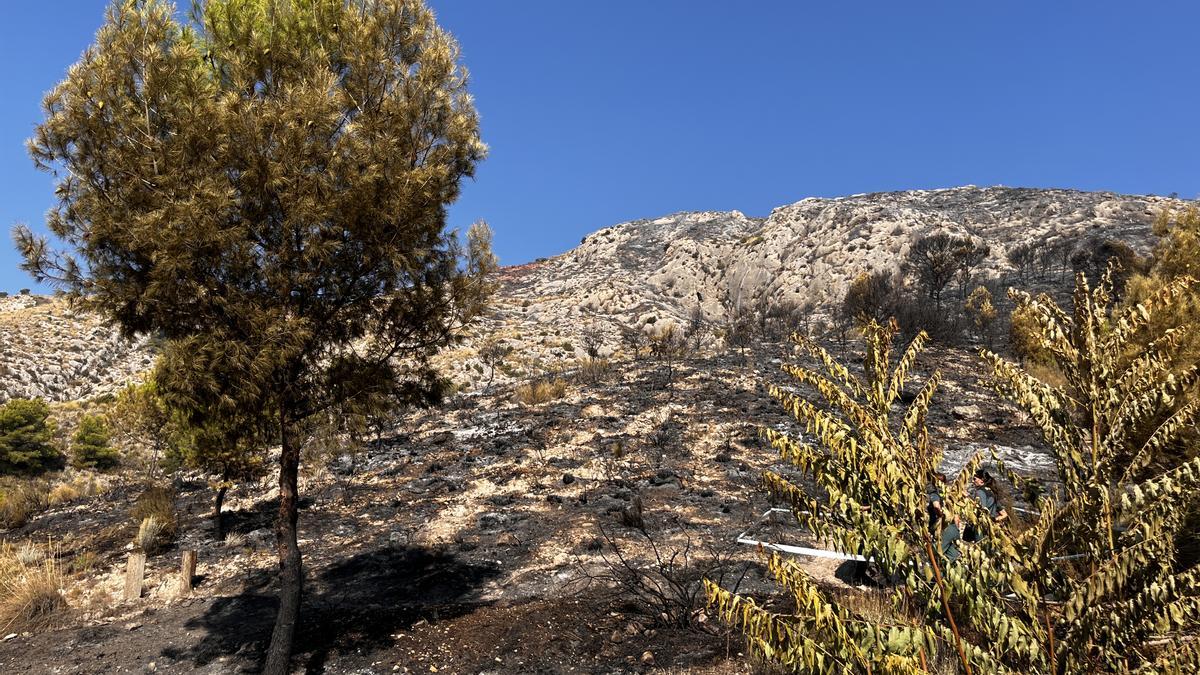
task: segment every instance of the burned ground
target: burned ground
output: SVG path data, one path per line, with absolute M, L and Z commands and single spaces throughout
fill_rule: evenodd
M 786 383 L 777 366 L 791 357 L 785 344 L 759 348 L 748 361 L 733 353 L 685 359 L 671 384 L 662 365 L 647 359 L 618 361 L 598 383 L 573 382 L 563 398 L 535 406 L 517 404 L 508 388 L 461 396 L 445 408 L 414 412 L 352 454 L 307 459 L 299 535 L 305 557 L 306 591 L 295 664 L 303 672 L 362 673 L 748 672 L 739 641 L 698 608 L 674 622 L 622 592 L 616 552 L 648 570 L 688 549 L 698 562 L 722 554 L 728 578 L 755 595 L 772 593 L 758 552 L 733 540 L 772 505 L 758 485 L 761 472 L 778 464 L 757 435 L 760 426 L 799 431 L 765 390 L 764 382 Z M 274 495 L 270 481 L 236 487 L 226 500 L 226 542 L 215 542 L 210 517 L 213 493 L 199 476 L 178 476 L 179 537 L 170 549 L 149 558 L 145 597 L 127 604 L 119 601 L 126 548 L 134 526 L 128 514 L 140 487 L 132 478 L 99 496 L 42 514 L 6 538 L 59 541 L 64 557 L 91 553 L 90 568 L 73 574 L 69 597 L 74 613 L 54 631 L 18 635 L 0 643 L 0 668 L 7 672 L 92 673 L 139 672 L 253 672 L 270 634 L 275 608 Z M 935 400 L 930 425 L 953 465 L 990 443 L 1033 472 L 1040 467 L 1035 435 L 1014 410 L 1002 405 L 978 381 L 979 363 L 967 352 L 935 349 L 924 356 L 918 374 L 941 368 L 947 381 Z M 181 549 L 198 550 L 201 576 L 192 598 L 174 597 Z M 822 583 L 834 586 L 862 582 L 832 560 L 805 563 Z M 804 542 L 803 536 L 785 523 L 765 526 L 758 536 Z M 666 572 L 695 577 L 695 566 Z

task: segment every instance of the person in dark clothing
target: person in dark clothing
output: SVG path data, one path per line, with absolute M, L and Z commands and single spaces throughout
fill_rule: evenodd
M 995 490 L 995 482 L 993 477 L 985 470 L 979 467 L 972 478 L 972 485 L 968 490 L 968 494 L 974 498 L 983 509 L 987 511 L 991 520 L 995 524 L 1004 523 L 1008 517 L 1007 512 L 998 499 Z M 980 541 L 984 535 L 976 526 L 968 525 L 964 533 L 964 539 L 971 542 Z
M 927 507 L 928 523 L 930 531 L 936 533 L 939 529 L 941 523 L 944 519 L 944 508 L 942 498 L 942 494 L 945 488 L 947 481 L 945 474 L 937 471 L 934 475 L 934 482 L 930 484 L 927 490 Z
M 956 560 L 960 554 L 956 544 L 960 536 L 960 529 L 957 519 L 950 521 L 947 517 L 943 501 L 943 493 L 948 482 L 945 474 L 937 471 L 934 475 L 934 481 L 927 490 L 927 506 L 928 526 L 931 534 L 939 537 L 941 554 L 951 561 Z

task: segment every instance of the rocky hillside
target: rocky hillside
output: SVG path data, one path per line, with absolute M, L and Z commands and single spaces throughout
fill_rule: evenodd
M 850 280 L 863 271 L 897 269 L 914 241 L 935 231 L 975 237 L 990 245 L 990 255 L 975 272 L 982 277 L 996 277 L 1012 270 L 1006 253 L 1020 243 L 1082 242 L 1090 237 L 1117 238 L 1146 253 L 1152 241 L 1151 225 L 1163 210 L 1184 207 L 1186 202 L 1153 196 L 1127 196 L 1114 193 L 973 186 L 940 190 L 866 194 L 833 199 L 810 198 L 774 210 L 765 220 L 735 212 L 693 212 L 619 224 L 588 235 L 577 248 L 542 262 L 504 269 L 497 311 L 482 331 L 513 343 L 522 359 L 517 374 L 544 369 L 557 361 L 582 357 L 581 332 L 592 325 L 607 339 L 602 351 L 618 350 L 619 327 L 636 326 L 653 333 L 672 323 L 683 324 L 698 306 L 707 321 L 721 321 L 729 304 L 752 306 L 762 300 L 795 302 L 819 315 L 841 300 Z M 454 357 L 464 376 L 482 369 L 467 349 Z
M 955 189 L 868 194 L 832 199 L 809 198 L 774 210 L 766 219 L 749 218 L 737 211 L 686 213 L 620 224 L 589 235 L 577 248 L 545 262 L 508 272 L 505 297 L 529 299 L 537 304 L 525 313 L 535 320 L 558 321 L 563 313 L 604 315 L 644 321 L 652 316 L 683 318 L 698 305 L 710 320 L 721 317 L 725 298 L 751 302 L 764 296 L 820 306 L 840 300 L 850 279 L 862 271 L 896 268 L 916 238 L 936 232 L 973 236 L 991 245 L 991 255 L 979 268 L 984 275 L 1010 270 L 1005 254 L 1016 244 L 1035 241 L 1049 244 L 1095 236 L 1119 238 L 1142 250 L 1150 245 L 1150 226 L 1163 209 L 1178 208 L 1185 202 L 1152 196 L 1125 196 L 1112 193 L 969 186 Z
M 649 332 L 684 321 L 698 306 L 708 320 L 720 320 L 729 302 L 754 303 L 763 298 L 798 302 L 820 313 L 841 298 L 850 279 L 864 270 L 896 268 L 912 243 L 921 236 L 938 231 L 974 236 L 990 245 L 991 253 L 978 272 L 992 277 L 1010 269 L 1005 254 L 1018 243 L 1085 240 L 1088 236 L 1117 237 L 1144 251 L 1151 242 L 1150 226 L 1161 211 L 1186 205 L 1177 199 L 1097 192 L 968 186 L 941 190 L 867 194 L 831 199 L 809 198 L 774 210 L 766 219 L 750 217 L 738 212 L 694 212 L 619 224 L 588 235 L 577 248 L 542 262 L 503 269 L 501 290 L 493 315 L 480 326 L 479 336 L 497 336 L 516 347 L 518 368 L 508 371 L 518 376 L 584 355 L 580 332 L 595 325 L 607 341 L 601 351 L 615 351 L 620 327 L 636 325 Z M 60 400 L 93 396 L 108 390 L 149 364 L 144 345 L 125 343 L 94 319 L 74 316 L 57 302 L 24 307 L 9 300 L 0 310 L 0 398 L 35 395 Z M 471 344 L 446 358 L 467 386 L 489 379 Z
M 41 397 L 53 401 L 66 401 L 90 398 L 115 391 L 132 379 L 136 379 L 152 365 L 153 356 L 145 340 L 126 341 L 97 317 L 73 312 L 62 300 L 31 296 L 17 296 L 0 299 L 0 402 L 13 398 Z

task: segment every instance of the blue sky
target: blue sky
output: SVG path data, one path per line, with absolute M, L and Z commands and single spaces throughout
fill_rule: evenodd
M 492 223 L 502 263 L 515 264 L 569 250 L 586 233 L 617 222 L 686 210 L 739 210 L 755 216 L 805 197 L 900 189 L 997 184 L 1196 196 L 1200 191 L 1199 4 L 1180 2 L 808 2 L 776 0 L 736 3 L 701 0 L 430 0 L 441 21 L 460 41 L 491 154 L 451 211 L 451 225 L 463 228 L 480 217 Z M 0 224 L 6 232 L 15 222 L 39 224 L 52 200 L 51 178 L 34 170 L 22 146 L 41 116 L 40 100 L 92 39 L 107 3 L 100 0 L 59 0 L 7 5 L 0 27 L 0 61 L 8 65 L 0 114 Z M 31 286 L 6 235 L 0 242 L 0 291 Z

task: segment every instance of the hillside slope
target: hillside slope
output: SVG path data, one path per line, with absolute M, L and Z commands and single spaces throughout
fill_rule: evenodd
M 830 199 L 811 198 L 777 208 L 766 218 L 752 218 L 738 212 L 690 212 L 618 224 L 587 235 L 577 248 L 541 262 L 502 269 L 500 291 L 492 313 L 477 329 L 475 337 L 494 336 L 515 346 L 523 374 L 584 355 L 581 332 L 593 326 L 605 337 L 604 351 L 616 351 L 621 328 L 633 325 L 652 332 L 672 323 L 684 324 L 698 306 L 707 320 L 721 320 L 729 304 L 789 301 L 807 305 L 814 313 L 826 311 L 841 298 L 852 277 L 874 269 L 896 269 L 914 240 L 937 231 L 976 237 L 990 245 L 991 253 L 977 271 L 986 278 L 1010 270 L 1005 254 L 1019 243 L 1081 242 L 1092 236 L 1118 238 L 1145 252 L 1150 245 L 1152 223 L 1162 210 L 1186 207 L 1187 202 L 1161 197 L 1064 190 L 969 186 L 951 189 L 867 194 Z M 88 398 L 110 391 L 148 366 L 152 358 L 143 341 L 127 343 L 94 318 L 73 315 L 60 303 L 9 298 L 0 307 L 0 398 L 40 396 L 53 400 Z M 460 382 L 470 387 L 486 379 L 471 342 L 443 359 Z

